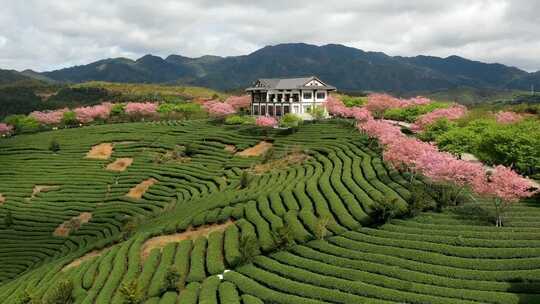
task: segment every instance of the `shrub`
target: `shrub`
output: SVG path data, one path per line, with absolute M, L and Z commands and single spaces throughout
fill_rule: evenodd
M 178 283 L 180 278 L 180 274 L 175 266 L 171 266 L 167 269 L 166 278 L 165 276 L 166 286 L 166 290 L 169 291 L 177 291 L 178 289 Z
M 127 304 L 141 304 L 143 301 L 143 293 L 138 285 L 137 281 L 136 280 L 132 280 L 123 284 L 122 285 L 119 290 L 121 295 L 123 296 L 124 303 Z
M 406 107 L 385 109 L 384 116 L 387 119 L 410 122 L 414 122 L 419 116 L 433 111 L 437 109 L 441 109 L 449 107 L 450 104 L 446 103 L 438 102 L 433 102 L 423 105 L 417 105 Z
M 425 127 L 423 131 L 419 134 L 419 138 L 425 141 L 434 141 L 441 135 L 447 132 L 451 129 L 456 127 L 455 123 L 451 122 L 447 119 L 443 118 L 443 119 L 436 120 L 435 122 Z
M 281 227 L 280 227 L 275 231 L 273 232 L 273 236 L 276 249 L 279 250 L 286 250 L 292 247 L 295 243 L 294 233 L 289 225 L 285 225 Z
M 245 170 L 243 170 L 241 174 L 240 179 L 239 185 L 240 189 L 244 189 L 248 187 L 251 182 L 251 180 L 254 178 Z
M 298 116 L 294 114 L 290 113 L 288 113 L 283 116 L 280 121 L 279 124 L 281 127 L 292 128 L 297 128 L 301 124 L 303 120 Z M 323 113 L 324 115 L 324 111 L 323 109 Z
M 45 298 L 44 302 L 47 304 L 70 304 L 74 302 L 74 299 L 72 294 L 73 290 L 73 283 L 68 280 L 63 280 L 59 282 L 52 290 L 50 294 Z
M 316 107 L 310 107 L 308 111 L 308 113 L 312 116 L 314 120 L 321 120 L 325 118 L 326 116 L 326 111 L 324 107 L 318 106 L 314 106 Z M 287 113 L 285 116 L 288 115 Z M 294 115 L 293 113 L 292 115 Z
M 6 213 L 4 220 L 4 224 L 6 228 L 10 228 L 13 224 L 13 218 L 12 213 L 9 209 Z
M 321 240 L 325 238 L 329 231 L 328 230 L 328 226 L 332 224 L 333 220 L 330 216 L 322 216 L 318 218 L 317 219 L 315 228 L 313 232 L 314 232 L 316 239 L 317 239 Z
M 63 125 L 68 126 L 74 126 L 78 124 L 79 123 L 77 119 L 76 113 L 72 111 L 67 111 L 63 113 L 62 122 Z
M 125 112 L 124 108 L 124 104 L 120 103 L 115 103 L 111 108 L 110 115 L 113 116 L 119 116 L 124 114 Z
M 38 131 L 40 128 L 39 122 L 35 118 L 31 116 L 19 115 L 10 115 L 5 118 L 4 121 L 7 124 L 13 126 L 15 133 L 29 133 Z
M 54 153 L 58 153 L 56 152 L 60 151 L 60 145 L 59 143 L 56 139 L 52 139 L 49 144 L 49 150 Z
M 239 115 L 231 115 L 225 119 L 225 124 L 232 125 L 250 125 L 255 123 L 255 118 L 251 116 Z
M 384 198 L 374 204 L 372 211 L 371 216 L 375 224 L 384 224 L 392 219 L 397 217 L 403 213 L 400 207 L 399 202 L 397 198 L 384 197 Z
M 456 185 L 452 183 L 430 183 L 428 189 L 429 189 L 429 193 L 434 199 L 436 203 L 438 211 L 446 207 L 460 205 L 468 201 L 469 194 L 464 187 Z
M 361 106 L 365 104 L 367 100 L 368 99 L 364 96 L 353 96 L 343 95 L 342 94 L 341 99 L 343 103 L 346 107 L 350 107 Z
M 435 207 L 435 203 L 432 198 L 428 193 L 425 188 L 424 184 L 414 184 L 410 189 L 411 194 L 409 200 L 408 215 L 413 217 L 426 210 L 432 209 Z
M 244 264 L 248 264 L 252 262 L 255 256 L 259 254 L 259 247 L 257 238 L 251 234 L 242 234 L 239 244 L 239 249 L 241 257 L 239 263 L 240 265 Z

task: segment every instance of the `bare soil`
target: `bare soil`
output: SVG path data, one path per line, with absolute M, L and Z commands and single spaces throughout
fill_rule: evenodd
M 144 243 L 142 247 L 141 254 L 141 259 L 144 261 L 148 256 L 153 249 L 157 248 L 161 249 L 170 243 L 174 243 L 189 239 L 191 240 L 195 239 L 199 237 L 207 237 L 211 233 L 215 231 L 224 231 L 226 228 L 235 223 L 231 220 L 221 224 L 206 225 L 195 228 L 189 227 L 185 232 L 168 235 L 164 235 L 151 238 Z
M 293 152 L 288 154 L 283 158 L 271 161 L 264 164 L 259 164 L 255 165 L 252 169 L 253 173 L 258 174 L 262 174 L 268 172 L 272 170 L 276 170 L 285 169 L 292 165 L 301 164 L 310 158 L 310 156 L 304 153 L 300 152 Z
M 262 155 L 268 151 L 273 145 L 272 143 L 264 141 L 261 141 L 256 145 L 252 147 L 246 149 L 242 151 L 236 153 L 236 155 L 246 157 L 254 156 L 258 156 Z
M 92 213 L 88 212 L 84 212 L 82 213 L 81 213 L 77 216 L 71 218 L 71 219 L 67 220 L 58 226 L 53 233 L 54 236 L 58 236 L 67 237 L 73 231 L 75 231 L 79 229 L 81 225 L 89 222 L 92 217 Z
M 111 143 L 102 143 L 92 147 L 88 153 L 86 154 L 86 158 L 91 159 L 97 159 L 102 160 L 109 159 L 113 151 L 113 144 Z
M 4 195 L 0 193 L 0 204 L 3 204 L 6 200 L 4 196 L 2 196 Z
M 130 197 L 131 198 L 138 199 L 142 198 L 143 194 L 153 185 L 158 182 L 157 180 L 153 178 L 149 178 L 149 179 L 143 181 L 137 185 L 130 189 L 130 190 L 126 196 Z
M 35 185 L 33 188 L 32 194 L 30 198 L 31 199 L 35 198 L 38 193 L 45 192 L 54 191 L 60 189 L 60 186 L 56 185 Z
M 133 163 L 133 159 L 131 158 L 117 158 L 114 162 L 107 165 L 106 169 L 110 171 L 113 171 L 120 172 L 124 171 Z
M 228 152 L 235 153 L 237 150 L 235 145 L 225 145 L 224 150 Z
M 74 267 L 77 267 L 84 262 L 100 256 L 108 250 L 111 248 L 104 248 L 104 249 L 92 251 L 86 254 L 81 257 L 74 260 L 70 263 L 67 265 L 63 267 L 62 271 L 64 272 Z

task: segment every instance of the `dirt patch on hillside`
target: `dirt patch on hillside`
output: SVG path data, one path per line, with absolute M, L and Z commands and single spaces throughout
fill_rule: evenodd
M 124 171 L 133 163 L 133 159 L 131 158 L 117 158 L 114 162 L 107 165 L 106 169 L 110 171 L 113 171 L 120 172 Z
M 83 263 L 84 262 L 100 256 L 104 253 L 110 249 L 110 247 L 99 250 L 95 250 L 88 253 L 74 260 L 70 263 L 63 267 L 62 271 L 64 272 L 72 268 L 77 267 Z
M 195 228 L 190 227 L 184 232 L 175 234 L 158 236 L 149 239 L 143 244 L 141 252 L 141 259 L 144 261 L 148 256 L 153 249 L 157 248 L 161 248 L 165 247 L 168 243 L 174 243 L 182 241 L 182 240 L 195 239 L 199 237 L 207 237 L 211 233 L 215 231 L 224 231 L 226 228 L 235 223 L 231 220 L 224 223 L 200 226 Z
M 254 156 L 258 156 L 262 155 L 268 151 L 273 145 L 272 143 L 265 141 L 261 141 L 256 145 L 252 147 L 246 149 L 242 151 L 236 153 L 236 155 L 246 157 Z
M 126 145 L 130 144 L 137 143 L 137 141 L 119 141 L 112 143 L 115 145 Z
M 4 195 L 0 193 L 0 205 L 4 203 L 6 200 L 4 196 L 2 196 Z
M 52 235 L 56 236 L 67 237 L 72 232 L 78 230 L 81 226 L 83 224 L 87 223 L 91 220 L 92 216 L 92 213 L 88 212 L 84 212 L 64 222 L 56 228 Z
M 264 164 L 257 164 L 251 169 L 253 173 L 258 174 L 262 174 L 269 171 L 274 170 L 287 169 L 290 165 L 301 164 L 308 160 L 310 156 L 302 152 L 298 151 L 294 152 L 288 154 L 283 158 L 270 161 Z
M 88 153 L 86 154 L 86 158 L 91 159 L 95 159 L 102 160 L 109 159 L 112 154 L 113 150 L 113 144 L 111 143 L 102 143 L 92 147 Z
M 38 193 L 45 192 L 54 191 L 60 189 L 60 186 L 56 185 L 35 185 L 33 188 L 32 193 L 30 199 L 34 199 Z
M 149 179 L 143 181 L 129 190 L 128 194 L 126 194 L 126 196 L 131 198 L 138 199 L 142 198 L 143 194 L 153 185 L 158 182 L 157 180 L 153 178 L 149 178 Z
M 235 153 L 237 150 L 235 145 L 225 145 L 224 150 L 231 153 Z

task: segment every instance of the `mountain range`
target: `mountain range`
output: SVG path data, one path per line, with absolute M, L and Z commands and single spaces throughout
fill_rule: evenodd
M 27 70 L 16 75 L 48 81 L 69 82 L 99 81 L 145 83 L 167 83 L 197 85 L 220 90 L 232 90 L 246 87 L 258 78 L 287 77 L 314 75 L 344 91 L 387 91 L 399 93 L 417 91 L 428 91 L 449 89 L 459 87 L 529 90 L 532 85 L 540 89 L 540 72 L 532 73 L 497 63 L 485 63 L 454 56 L 443 58 L 431 56 L 418 56 L 412 57 L 390 56 L 380 52 L 369 52 L 354 48 L 336 44 L 318 46 L 301 43 L 290 43 L 264 47 L 247 55 L 225 57 L 213 56 L 206 56 L 191 58 L 178 55 L 171 55 L 165 58 L 152 55 L 146 55 L 136 60 L 121 58 L 104 59 L 88 64 L 40 73 Z

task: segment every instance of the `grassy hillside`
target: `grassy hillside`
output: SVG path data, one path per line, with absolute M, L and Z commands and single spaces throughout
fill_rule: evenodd
M 133 97 L 147 96 L 151 97 L 156 95 L 161 97 L 166 100 L 177 98 L 186 100 L 198 98 L 211 98 L 215 96 L 221 97 L 225 97 L 226 95 L 220 92 L 210 89 L 202 87 L 150 84 L 134 84 L 122 83 L 100 82 L 88 82 L 72 86 L 74 87 L 82 87 L 103 88 L 111 92 L 118 93 L 126 98 Z
M 102 125 L 17 136 L 0 140 L 0 192 L 3 197 L 0 209 L 0 299 L 9 304 L 26 294 L 47 301 L 68 288 L 77 303 L 126 303 L 126 293 L 139 294 L 145 303 L 412 303 L 534 303 L 540 301 L 540 227 L 537 220 L 540 213 L 538 203 L 519 203 L 510 210 L 508 226 L 497 228 L 487 221 L 488 205 L 482 203 L 447 210 L 443 213 L 425 213 L 410 219 L 393 221 L 376 229 L 371 218 L 379 202 L 388 201 L 404 210 L 412 198 L 411 185 L 404 177 L 384 164 L 374 143 L 347 124 L 333 121 L 303 125 L 295 134 L 285 130 L 256 131 L 251 127 L 227 127 L 202 120 Z M 272 148 L 261 154 L 254 153 L 271 144 Z M 53 139 L 58 144 L 56 153 L 51 150 Z M 100 155 L 101 159 L 86 158 L 91 149 L 94 157 Z M 64 287 L 70 281 L 74 289 Z

